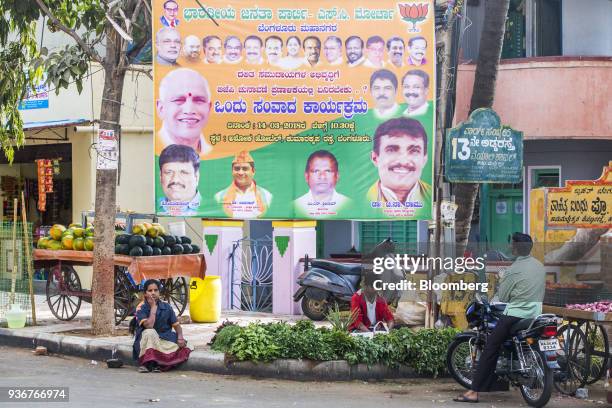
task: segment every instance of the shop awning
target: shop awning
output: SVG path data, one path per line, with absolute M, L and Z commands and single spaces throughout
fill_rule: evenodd
M 39 130 L 43 130 L 47 129 L 67 127 L 71 126 L 84 125 L 91 123 L 90 119 L 84 119 L 66 119 L 51 121 L 29 122 L 25 122 L 23 128 L 26 131 Z

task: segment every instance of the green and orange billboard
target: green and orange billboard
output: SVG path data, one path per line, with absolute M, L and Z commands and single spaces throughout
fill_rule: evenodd
M 275 1 L 238 1 L 154 0 L 154 38 L 156 210 L 159 215 L 249 219 L 431 219 L 435 112 L 435 71 L 434 10 L 432 1 L 310 1 L 292 6 Z

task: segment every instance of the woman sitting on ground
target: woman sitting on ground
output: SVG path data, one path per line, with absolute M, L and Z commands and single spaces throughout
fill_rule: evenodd
M 139 371 L 144 373 L 166 371 L 188 360 L 191 350 L 186 347 L 186 342 L 183 336 L 182 329 L 172 308 L 169 304 L 160 300 L 160 284 L 158 280 L 150 279 L 144 283 L 144 300 L 137 308 L 135 316 L 130 323 L 130 332 L 135 335 L 133 347 L 133 358 L 139 362 Z

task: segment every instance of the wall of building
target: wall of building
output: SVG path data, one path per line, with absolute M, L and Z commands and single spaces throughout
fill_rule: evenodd
M 331 221 L 324 221 L 324 243 L 323 254 L 316 254 L 319 257 L 329 258 L 332 253 L 346 253 L 351 249 L 352 221 L 329 220 Z
M 610 16 L 612 16 L 612 2 L 609 0 L 562 0 L 562 39 L 563 55 L 606 56 L 612 56 L 612 24 L 610 24 Z
M 548 138 L 552 139 L 575 138 L 591 139 L 595 138 L 608 139 L 612 138 L 612 106 L 609 102 L 609 96 L 612 91 L 612 86 L 609 80 L 612 74 L 612 59 L 600 57 L 586 58 L 555 57 L 539 59 L 521 59 L 509 60 L 499 66 L 493 108 L 499 115 L 503 124 L 507 124 L 518 130 L 523 131 L 526 139 Z M 475 65 L 459 65 L 455 117 L 455 123 L 465 120 L 468 114 L 474 79 Z
M 612 139 L 608 140 L 559 140 L 553 141 L 533 140 L 524 142 L 524 157 L 525 179 L 523 184 L 524 206 L 524 231 L 529 230 L 530 204 L 530 191 L 528 190 L 527 175 L 528 166 L 561 166 L 561 183 L 562 187 L 569 180 L 594 180 L 600 177 L 603 169 L 612 159 Z

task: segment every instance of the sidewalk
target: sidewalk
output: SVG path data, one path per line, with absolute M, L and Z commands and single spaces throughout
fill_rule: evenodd
M 216 329 L 225 319 L 243 325 L 258 321 L 265 323 L 282 321 L 293 322 L 305 318 L 301 316 L 283 315 L 237 311 L 222 312 L 221 320 L 216 323 L 182 323 L 183 331 L 189 346 L 193 351 L 188 362 L 180 367 L 181 369 L 232 375 L 246 375 L 297 380 L 337 380 L 399 378 L 416 377 L 415 373 L 409 368 L 392 369 L 382 365 L 369 368 L 365 365 L 351 366 L 345 361 L 318 362 L 303 360 L 276 360 L 270 363 L 234 362 L 225 361 L 224 354 L 212 351 L 208 345 Z M 47 306 L 45 296 L 36 295 L 37 326 L 27 326 L 21 329 L 0 328 L 0 343 L 10 346 L 30 348 L 45 346 L 49 352 L 81 357 L 102 362 L 113 357 L 121 358 L 126 364 L 134 364 L 132 357 L 132 348 L 133 338 L 128 333 L 128 322 L 123 322 L 117 328 L 117 335 L 112 337 L 94 337 L 88 333 L 91 328 L 91 304 L 83 303 L 77 316 L 72 321 L 64 322 L 55 318 Z M 181 319 L 188 319 L 188 306 Z M 326 326 L 327 322 L 314 322 L 318 326 Z

